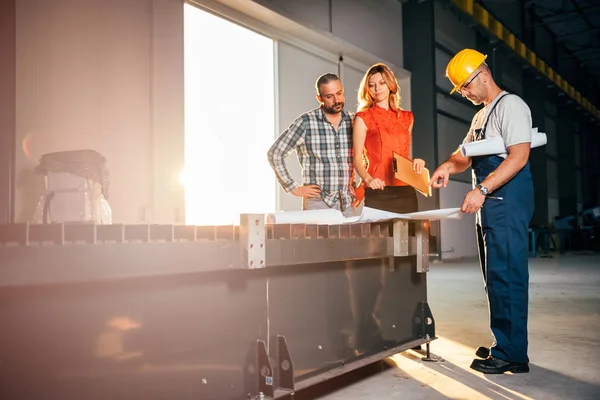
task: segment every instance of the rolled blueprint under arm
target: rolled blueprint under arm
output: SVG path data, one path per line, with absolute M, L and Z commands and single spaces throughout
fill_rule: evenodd
M 498 154 L 506 153 L 506 150 L 502 137 L 496 137 L 463 144 L 459 147 L 462 155 L 468 157 L 480 156 Z M 532 137 L 531 148 L 539 147 L 545 145 L 547 142 L 546 134 L 541 132 L 537 132 L 537 128 L 532 129 Z

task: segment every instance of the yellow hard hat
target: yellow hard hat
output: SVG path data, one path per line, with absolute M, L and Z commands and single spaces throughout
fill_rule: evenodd
M 454 87 L 450 93 L 451 94 L 460 88 L 480 65 L 484 62 L 487 56 L 473 49 L 463 49 L 454 56 L 447 65 L 446 72 L 446 77 L 450 80 Z

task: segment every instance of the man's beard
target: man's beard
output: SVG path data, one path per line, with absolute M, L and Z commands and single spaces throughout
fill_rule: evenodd
M 325 113 L 330 114 L 336 114 L 342 111 L 345 104 L 344 102 L 339 102 L 341 103 L 334 103 L 332 107 L 328 107 L 324 105 L 323 104 L 323 109 Z
M 483 103 L 482 102 L 479 98 L 476 97 L 472 99 L 468 97 L 467 96 L 467 100 L 471 101 L 475 106 L 477 106 Z

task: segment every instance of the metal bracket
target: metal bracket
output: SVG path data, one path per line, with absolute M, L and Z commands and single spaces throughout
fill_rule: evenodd
M 407 221 L 403 220 L 393 220 L 393 242 L 394 256 L 398 257 L 409 256 L 409 226 Z
M 281 336 L 277 336 L 278 348 L 278 381 L 278 388 L 294 391 L 294 368 L 290 353 L 287 344 L 285 337 Z
M 274 385 L 273 370 L 266 348 L 265 341 L 257 340 L 258 348 L 258 375 L 258 386 L 259 396 L 271 398 L 274 398 Z
M 416 337 L 426 339 L 435 339 L 435 322 L 430 308 L 427 302 L 423 301 L 417 305 L 414 313 L 413 320 L 413 336 Z
M 266 264 L 266 252 L 265 245 L 266 241 L 265 224 L 265 216 L 262 214 L 240 214 L 240 226 L 239 235 L 241 244 L 242 256 L 242 268 L 255 269 L 265 268 Z
M 427 273 L 429 270 L 429 221 L 418 221 L 415 226 L 416 246 L 416 269 L 418 273 Z

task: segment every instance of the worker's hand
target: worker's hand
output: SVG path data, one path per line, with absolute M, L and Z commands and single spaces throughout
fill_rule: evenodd
M 383 190 L 385 187 L 385 182 L 382 180 L 378 178 L 372 178 L 370 179 L 365 181 L 365 182 L 369 188 L 376 190 Z
M 416 157 L 413 161 L 412 169 L 418 174 L 421 174 L 425 165 L 425 161 L 421 159 L 417 158 Z
M 447 187 L 449 179 L 449 172 L 446 168 L 442 167 L 438 167 L 434 172 L 430 179 L 429 186 L 438 189 L 442 187 Z
M 298 197 L 311 198 L 320 196 L 321 192 L 320 186 L 316 185 L 302 185 L 304 186 L 299 186 L 291 191 L 291 193 Z
M 468 192 L 465 198 L 462 206 L 461 211 L 465 213 L 474 213 L 480 210 L 485 200 L 485 196 L 477 189 L 473 189 L 472 191 Z

